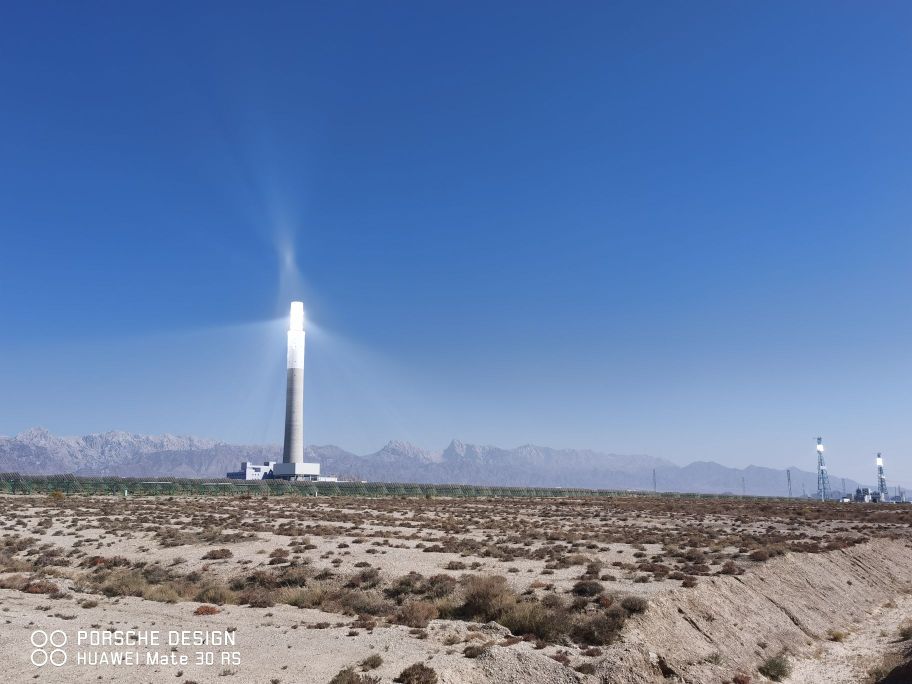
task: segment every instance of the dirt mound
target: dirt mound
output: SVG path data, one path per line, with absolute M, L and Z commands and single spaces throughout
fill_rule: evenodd
M 630 622 L 622 642 L 609 649 L 597 672 L 609 681 L 624 684 L 676 681 L 711 684 L 729 681 L 737 672 L 756 673 L 759 662 L 781 653 L 810 658 L 814 647 L 825 641 L 830 630 L 848 629 L 865 619 L 882 604 L 906 592 L 912 584 L 912 545 L 902 541 L 879 540 L 847 549 L 818 554 L 790 554 L 764 564 L 740 576 L 705 578 L 696 589 L 673 591 L 654 597 L 647 614 Z

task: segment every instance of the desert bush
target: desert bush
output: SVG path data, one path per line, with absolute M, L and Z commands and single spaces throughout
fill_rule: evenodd
M 211 605 L 200 605 L 195 609 L 194 614 L 200 616 L 212 615 L 217 614 L 221 612 L 217 606 Z
M 770 555 L 766 548 L 760 548 L 753 551 L 748 555 L 751 560 L 760 562 L 765 561 L 769 559 Z
M 299 608 L 314 608 L 319 607 L 329 594 L 329 590 L 320 584 L 315 586 L 295 591 L 284 598 L 285 602 Z
M 569 667 L 571 661 L 569 657 L 566 652 L 560 652 L 551 655 L 549 657 L 565 666 Z
M 142 567 L 141 572 L 144 579 L 151 584 L 159 584 L 170 581 L 174 576 L 173 572 L 169 569 L 164 567 L 157 563 L 156 563 Z
M 134 570 L 117 572 L 108 578 L 101 586 L 101 592 L 107 596 L 111 597 L 116 596 L 142 596 L 146 590 L 149 584 L 142 574 Z
M 363 589 L 368 589 L 376 587 L 380 582 L 379 571 L 375 568 L 367 568 L 350 577 L 345 586 L 352 589 L 358 588 Z
M 574 668 L 579 673 L 587 675 L 595 675 L 596 671 L 595 665 L 591 663 L 586 662 L 578 665 Z
M 202 560 L 218 560 L 231 558 L 233 554 L 231 550 L 227 548 L 212 549 L 202 556 Z
M 732 684 L 751 684 L 751 676 L 744 673 L 736 673 L 732 679 Z
M 421 591 L 432 598 L 443 598 L 452 594 L 457 585 L 457 581 L 454 577 L 444 574 L 438 574 L 430 577 L 421 587 Z
M 912 622 L 906 622 L 900 626 L 898 631 L 900 639 L 905 641 L 912 640 Z
M 264 608 L 273 607 L 275 604 L 272 597 L 272 593 L 265 589 L 252 587 L 244 590 L 240 593 L 238 599 L 239 603 L 248 605 L 255 608 Z
M 571 591 L 578 596 L 587 597 L 594 597 L 604 592 L 604 587 L 600 582 L 593 580 L 583 580 L 575 583 Z
M 424 576 L 416 572 L 411 572 L 406 575 L 401 576 L 395 579 L 389 586 L 384 589 L 384 594 L 398 602 L 408 595 L 421 593 L 421 587 L 425 579 Z
M 293 566 L 284 569 L 278 572 L 273 570 L 256 570 L 246 575 L 233 577 L 229 583 L 230 588 L 236 591 L 256 587 L 266 589 L 272 589 L 304 586 L 313 576 L 313 572 L 309 567 Z
M 53 582 L 46 580 L 39 579 L 28 582 L 21 590 L 27 593 L 36 594 L 52 594 L 59 593 L 60 591 L 59 587 Z
M 572 630 L 573 623 L 570 614 L 561 607 L 555 608 L 549 608 L 537 601 L 526 601 L 512 604 L 502 612 L 497 621 L 517 636 L 532 635 L 544 641 L 555 641 Z
M 581 618 L 572 628 L 571 635 L 575 640 L 586 645 L 599 646 L 609 645 L 614 641 L 626 621 L 626 612 L 621 608 L 615 607 L 604 612 Z
M 181 600 L 181 596 L 173 587 L 165 585 L 155 585 L 148 588 L 143 594 L 144 599 L 158 602 L 169 603 L 175 603 Z
M 585 577 L 597 577 L 601 571 L 603 567 L 603 562 L 596 560 L 588 563 L 586 568 Z
M 827 633 L 828 640 L 836 642 L 842 642 L 847 638 L 848 634 L 844 631 L 834 629 L 830 629 Z
M 80 562 L 80 567 L 103 568 L 110 568 L 127 566 L 131 566 L 131 561 L 125 557 L 119 556 L 108 557 L 100 556 L 92 556 Z
M 628 613 L 635 614 L 642 613 L 646 611 L 648 607 L 648 603 L 644 598 L 637 596 L 627 596 L 621 601 L 621 605 Z
M 398 610 L 395 617 L 397 623 L 415 628 L 423 628 L 427 626 L 430 620 L 435 619 L 438 615 L 438 611 L 434 604 L 428 601 L 418 600 L 414 600 L 404 603 Z
M 765 676 L 773 681 L 778 682 L 790 675 L 792 668 L 790 663 L 785 655 L 778 655 L 767 658 L 758 668 L 758 671 Z
M 378 654 L 372 654 L 363 660 L 359 665 L 364 671 L 375 669 L 381 666 L 383 662 L 383 658 Z
M 723 565 L 719 572 L 720 574 L 729 575 L 734 575 L 743 574 L 743 570 L 738 566 L 733 561 L 729 559 Z
M 465 579 L 464 587 L 464 598 L 463 603 L 459 611 L 464 619 L 483 622 L 496 620 L 505 609 L 514 603 L 516 599 L 515 595 L 507 585 L 505 578 L 501 576 L 472 576 Z
M 402 684 L 436 684 L 438 680 L 436 672 L 431 668 L 421 663 L 417 663 L 408 667 L 397 676 L 393 681 Z
M 351 666 L 342 670 L 338 673 L 330 680 L 329 684 L 378 684 L 380 679 L 371 675 L 356 673 Z
M 473 659 L 479 657 L 485 653 L 489 648 L 485 645 L 477 645 L 473 644 L 465 647 L 463 651 L 463 655 L 467 658 Z
M 332 590 L 326 590 L 318 607 L 327 612 L 333 612 L 351 615 L 391 615 L 395 609 L 395 605 L 386 600 L 376 591 L 355 590 L 343 588 Z
M 218 583 L 211 582 L 203 585 L 194 596 L 194 600 L 198 602 L 221 605 L 232 602 L 234 598 L 233 592 L 227 587 Z

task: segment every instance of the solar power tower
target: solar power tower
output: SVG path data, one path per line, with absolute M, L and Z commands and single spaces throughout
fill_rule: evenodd
M 880 501 L 885 502 L 889 501 L 889 494 L 888 494 L 886 481 L 884 473 L 883 460 L 881 453 L 878 453 L 876 459 L 877 473 L 878 491 L 880 495 Z

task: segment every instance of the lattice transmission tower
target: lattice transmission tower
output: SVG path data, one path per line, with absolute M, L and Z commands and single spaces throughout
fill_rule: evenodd
M 818 437 L 816 446 L 817 456 L 818 487 L 817 496 L 819 500 L 824 501 L 828 500 L 830 495 L 830 489 L 828 473 L 824 457 L 824 447 L 822 443 L 822 437 Z

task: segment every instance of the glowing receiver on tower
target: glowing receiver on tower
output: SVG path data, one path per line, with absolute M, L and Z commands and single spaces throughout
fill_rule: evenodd
M 319 464 L 304 463 L 303 412 L 304 390 L 303 378 L 305 349 L 305 336 L 304 325 L 305 319 L 303 303 L 299 301 L 291 302 L 287 340 L 286 411 L 283 456 L 282 462 L 275 465 L 273 472 L 275 477 L 291 479 L 316 479 L 319 475 Z

